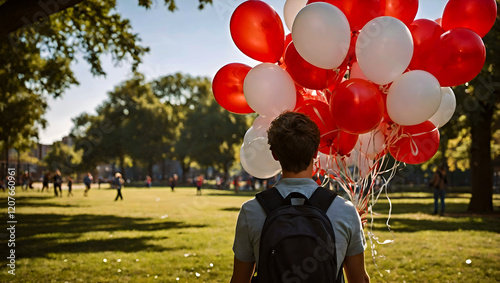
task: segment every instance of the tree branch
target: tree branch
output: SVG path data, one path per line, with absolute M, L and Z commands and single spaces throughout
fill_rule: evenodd
M 20 28 L 34 23 L 44 19 L 51 15 L 67 8 L 72 7 L 85 0 L 9 0 L 0 6 L 0 39 L 6 36 L 10 33 Z

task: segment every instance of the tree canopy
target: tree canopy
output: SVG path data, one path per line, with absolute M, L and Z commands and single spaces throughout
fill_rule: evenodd
M 71 64 L 81 57 L 89 64 L 91 74 L 98 76 L 105 75 L 101 60 L 102 55 L 110 55 L 114 63 L 129 61 L 134 72 L 150 48 L 141 45 L 139 35 L 134 33 L 128 19 L 123 18 L 116 9 L 116 1 L 82 0 L 59 1 L 55 0 L 0 0 L 0 63 L 3 67 L 0 71 L 0 117 L 4 118 L 0 124 L 0 149 L 7 150 L 12 147 L 27 148 L 38 139 L 38 129 L 46 127 L 46 122 L 43 118 L 46 110 L 48 97 L 58 97 L 72 85 L 79 84 L 71 68 Z M 165 4 L 171 12 L 176 10 L 175 0 L 165 0 Z M 147 8 L 151 8 L 152 0 L 139 0 L 138 5 Z M 199 9 L 212 2 L 210 0 L 199 0 Z
M 73 120 L 74 124 L 72 134 L 75 138 L 75 150 L 83 150 L 82 164 L 93 167 L 103 162 L 118 162 L 120 169 L 124 173 L 124 162 L 128 157 L 136 164 L 148 169 L 148 174 L 152 175 L 152 165 L 166 159 L 175 159 L 179 161 L 185 173 L 193 162 L 205 167 L 212 166 L 221 171 L 227 172 L 237 159 L 235 148 L 240 145 L 244 133 L 247 128 L 246 117 L 227 112 L 216 103 L 211 92 L 211 85 L 208 78 L 185 75 L 178 73 L 157 79 L 151 83 L 145 82 L 143 75 L 138 74 L 133 78 L 124 82 L 108 93 L 108 99 L 97 108 L 97 116 L 84 113 Z M 82 167 L 82 171 L 91 169 Z

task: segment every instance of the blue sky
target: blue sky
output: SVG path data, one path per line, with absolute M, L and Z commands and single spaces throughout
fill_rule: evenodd
M 134 32 L 139 33 L 143 45 L 150 47 L 150 52 L 144 57 L 139 69 L 149 80 L 173 73 L 180 72 L 196 76 L 206 76 L 212 78 L 219 69 L 227 63 L 238 62 L 254 66 L 260 63 L 249 58 L 237 49 L 231 38 L 229 30 L 229 21 L 233 11 L 244 0 L 213 0 L 214 4 L 206 6 L 204 10 L 197 10 L 198 0 L 178 0 L 177 4 L 179 9 L 173 13 L 169 12 L 163 4 L 163 0 L 155 0 L 152 9 L 147 10 L 137 5 L 137 1 L 131 1 L 119 0 L 118 5 L 118 11 L 126 18 L 130 19 Z M 106 99 L 108 92 L 121 82 L 127 80 L 131 75 L 130 63 L 124 62 L 117 66 L 106 56 L 102 56 L 103 66 L 107 73 L 107 77 L 93 77 L 90 73 L 90 66 L 82 60 L 74 64 L 73 69 L 81 85 L 71 87 L 59 99 L 49 99 L 49 109 L 46 115 L 49 124 L 46 129 L 40 131 L 40 142 L 44 144 L 50 144 L 69 134 L 72 124 L 71 119 L 85 112 L 94 114 L 96 107 Z M 418 13 L 416 18 L 424 18 L 435 19 L 441 17 L 445 5 L 448 0 L 420 0 Z M 287 33 L 288 33 L 282 14 L 285 0 L 265 0 L 280 14 Z

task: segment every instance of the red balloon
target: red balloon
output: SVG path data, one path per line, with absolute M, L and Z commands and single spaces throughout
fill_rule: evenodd
M 384 107 L 383 120 L 381 123 L 392 124 L 394 123 L 390 117 L 387 111 L 387 107 Z M 383 93 L 381 93 L 382 99 L 383 97 L 383 102 L 384 106 L 387 105 L 387 94 Z
M 430 159 L 437 151 L 439 147 L 440 136 L 437 127 L 429 121 L 427 121 L 417 125 L 407 126 L 401 126 L 400 130 L 399 140 L 389 147 L 389 151 L 396 160 L 410 164 L 420 164 Z
M 333 84 L 336 80 L 339 74 L 335 70 L 327 69 L 323 69 L 315 66 L 309 63 L 300 56 L 292 41 L 287 48 L 285 54 L 285 61 L 286 69 L 295 82 L 300 85 L 306 88 L 320 90 L 324 89 Z
M 232 38 L 238 48 L 246 55 L 258 61 L 274 63 L 278 61 L 282 55 L 284 50 L 284 30 L 282 22 L 277 12 L 269 5 L 263 1 L 253 0 L 249 0 L 239 5 L 232 14 L 230 21 L 230 30 Z
M 278 65 L 282 67 L 284 69 L 286 69 L 286 66 L 284 60 L 286 59 L 284 59 L 286 51 L 287 48 L 292 41 L 292 35 L 290 32 L 289 34 L 285 36 L 284 47 L 284 51 L 281 57 L 278 62 Z
M 212 83 L 212 89 L 217 103 L 225 109 L 231 112 L 239 114 L 248 114 L 254 112 L 247 103 L 243 91 L 243 83 L 247 74 L 252 68 L 244 64 L 238 63 L 231 63 L 222 67 L 216 74 Z
M 414 46 L 414 51 L 412 59 L 409 66 L 409 69 L 414 70 L 427 70 L 432 65 L 438 63 L 433 60 L 433 55 L 436 53 L 440 43 L 440 36 L 445 32 L 439 24 L 434 21 L 427 19 L 418 19 L 409 25 L 409 29 L 412 35 Z
M 450 0 L 446 5 L 443 13 L 442 22 L 442 26 L 446 31 L 460 27 L 467 28 L 477 33 L 481 37 L 485 36 L 493 26 L 497 15 L 497 4 L 495 0 Z
M 454 86 L 466 83 L 474 78 L 481 70 L 485 62 L 486 56 L 486 52 L 484 44 L 482 40 L 477 34 L 470 30 L 465 28 L 456 28 L 442 34 L 440 38 L 439 49 L 433 59 L 435 63 L 428 67 L 428 71 L 438 79 L 442 87 Z
M 390 16 L 396 18 L 400 20 L 407 25 L 409 25 L 413 22 L 418 10 L 418 0 L 386 0 L 385 16 Z
M 332 94 L 330 101 L 330 110 L 335 121 L 338 127 L 342 130 L 352 134 L 360 134 L 368 132 L 376 128 L 382 120 L 384 111 L 384 105 L 382 96 L 377 87 L 368 81 L 361 79 L 351 79 L 341 83 Z
M 325 154 L 337 154 L 342 156 L 346 155 L 353 150 L 358 140 L 358 135 L 348 133 L 343 131 L 339 129 L 334 129 L 330 131 L 322 134 L 321 135 L 320 143 L 319 147 L 319 151 Z
M 355 32 L 351 32 L 351 37 L 349 49 L 347 54 L 346 57 L 342 63 L 338 68 L 342 70 L 343 69 L 345 68 L 346 69 L 351 67 L 353 63 L 357 61 L 357 58 L 355 52 L 355 47 L 356 43 L 359 33 Z
M 317 100 L 307 100 L 303 105 L 295 109 L 295 113 L 296 112 L 302 113 L 310 117 L 311 120 L 317 125 L 319 129 L 321 134 L 326 133 L 336 128 L 335 123 L 331 114 L 329 110 L 329 105 L 325 102 Z
M 386 0 L 320 0 L 310 0 L 306 3 L 309 4 L 316 2 L 324 2 L 329 3 L 339 8 L 345 15 L 348 20 L 350 25 L 351 31 L 357 31 L 361 30 L 366 23 L 375 18 L 384 15 L 386 8 Z

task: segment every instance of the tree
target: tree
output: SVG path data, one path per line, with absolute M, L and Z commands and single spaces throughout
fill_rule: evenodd
M 126 82 L 110 94 L 112 97 L 117 96 L 124 101 L 124 105 L 123 113 L 126 117 L 123 121 L 123 131 L 126 136 L 125 141 L 127 151 L 134 161 L 138 161 L 147 167 L 149 176 L 153 176 L 153 165 L 157 162 L 166 158 L 171 151 L 174 141 L 173 139 L 175 128 L 173 124 L 173 110 L 171 106 L 161 103 L 158 97 L 153 94 L 150 84 L 144 83 L 144 76 L 136 76 L 135 78 Z
M 180 155 L 190 156 L 190 160 L 195 161 L 202 166 L 213 166 L 218 170 L 224 172 L 226 181 L 229 176 L 229 170 L 237 159 L 236 157 L 244 135 L 248 127 L 245 116 L 233 114 L 227 111 L 218 105 L 212 95 L 211 97 L 201 104 L 188 114 L 181 132 L 180 138 L 175 148 L 176 152 Z
M 61 173 L 67 175 L 74 173 L 79 171 L 77 169 L 82 160 L 82 150 L 75 151 L 73 146 L 66 145 L 61 142 L 55 142 L 52 146 L 50 150 L 44 158 L 43 160 L 46 164 L 48 169 L 52 171 L 60 170 Z
M 83 158 L 85 163 L 94 167 L 101 162 L 108 162 L 118 159 L 120 171 L 124 174 L 125 160 L 128 157 L 147 166 L 149 174 L 152 174 L 152 167 L 154 163 L 165 158 L 170 151 L 173 144 L 172 136 L 175 128 L 172 124 L 173 109 L 159 101 L 158 97 L 154 95 L 150 86 L 144 80 L 143 75 L 137 74 L 131 79 L 124 82 L 108 93 L 108 99 L 97 108 L 97 116 L 92 116 L 85 113 L 74 119 L 75 126 L 72 130 L 72 134 L 76 139 L 76 149 L 83 149 Z
M 188 150 L 185 149 L 185 145 L 181 141 L 181 131 L 184 125 L 184 121 L 189 114 L 194 111 L 199 111 L 200 105 L 212 95 L 211 90 L 211 84 L 209 78 L 197 77 L 193 77 L 186 74 L 176 73 L 174 74 L 165 76 L 151 82 L 152 88 L 155 95 L 159 98 L 162 103 L 173 107 L 172 120 L 173 124 L 176 125 L 172 138 L 176 141 L 172 155 L 180 163 L 183 173 L 183 178 L 186 179 L 186 173 L 189 169 L 193 160 Z
M 470 153 L 469 158 L 471 173 L 472 196 L 467 211 L 479 213 L 488 213 L 493 211 L 492 194 L 492 182 L 493 174 L 491 142 L 492 142 L 492 134 L 495 130 L 493 116 L 498 112 L 500 103 L 500 23 L 498 15 L 497 20 L 492 29 L 483 39 L 485 44 L 487 53 L 486 62 L 480 74 L 466 85 L 457 86 L 454 90 L 457 97 L 457 113 L 466 117 L 465 121 L 470 128 Z
M 48 106 L 44 98 L 30 93 L 20 93 L 16 95 L 11 95 L 0 92 L 0 121 L 3 121 L 0 125 L 0 142 L 2 142 L 5 153 L 5 160 L 9 165 L 9 159 L 8 148 L 16 148 L 19 152 L 28 149 L 34 145 L 32 137 L 37 137 L 39 127 L 45 127 L 46 121 L 43 117 L 44 110 Z

